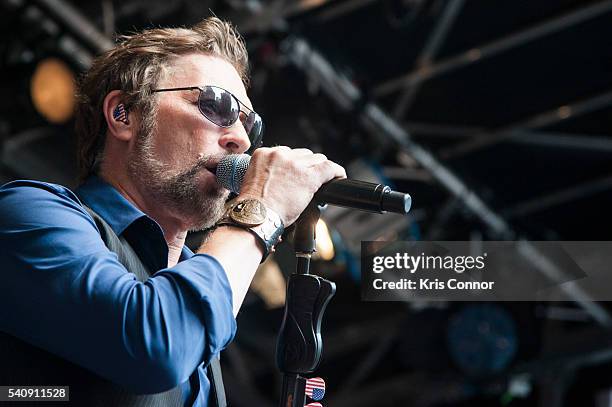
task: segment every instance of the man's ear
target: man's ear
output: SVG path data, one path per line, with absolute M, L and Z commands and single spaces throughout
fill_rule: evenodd
M 113 137 L 121 141 L 129 141 L 135 137 L 136 133 L 136 125 L 135 120 L 130 120 L 130 113 L 125 106 L 123 102 L 123 93 L 119 90 L 113 90 L 106 95 L 103 104 L 103 110 L 107 125 L 109 136 Z

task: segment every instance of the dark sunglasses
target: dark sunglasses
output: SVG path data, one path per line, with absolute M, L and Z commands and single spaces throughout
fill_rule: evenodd
M 197 86 L 193 87 L 184 87 L 174 88 L 154 89 L 153 92 L 183 91 L 186 90 L 199 90 L 198 107 L 203 116 L 213 123 L 221 127 L 226 128 L 230 127 L 240 118 L 243 125 L 251 142 L 250 152 L 262 145 L 263 133 L 263 122 L 261 116 L 250 109 L 235 96 L 225 89 L 215 86 L 206 86 L 200 87 Z M 243 113 L 242 118 L 240 113 Z

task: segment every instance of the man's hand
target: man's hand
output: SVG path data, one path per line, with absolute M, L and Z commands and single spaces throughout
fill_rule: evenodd
M 283 220 L 286 227 L 292 224 L 305 209 L 321 185 L 335 178 L 346 178 L 346 173 L 343 167 L 329 160 L 322 154 L 316 154 L 307 149 L 293 149 L 283 146 L 268 148 L 259 148 L 254 152 L 244 179 L 239 196 L 245 198 L 256 198 L 262 201 L 265 205 L 279 214 Z

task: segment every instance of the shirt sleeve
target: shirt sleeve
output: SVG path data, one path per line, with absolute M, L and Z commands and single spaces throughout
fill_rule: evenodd
M 115 254 L 107 249 L 92 219 L 69 190 L 51 184 L 15 182 L 0 188 L 0 310 L 11 310 L 0 314 L 0 329 L 84 367 L 137 393 L 153 393 L 167 390 L 185 381 L 202 362 L 206 363 L 232 340 L 236 330 L 232 309 L 231 289 L 222 266 L 211 256 L 199 254 L 172 267 L 159 271 L 145 282 L 140 282 L 119 263 Z

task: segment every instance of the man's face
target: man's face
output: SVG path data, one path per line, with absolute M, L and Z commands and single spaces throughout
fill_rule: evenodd
M 246 132 L 239 120 L 228 128 L 219 127 L 203 116 L 197 106 L 199 90 L 155 93 L 158 103 L 152 122 L 154 126 L 142 126 L 129 159 L 129 170 L 134 179 L 139 180 L 148 193 L 176 215 L 185 219 L 193 230 L 205 228 L 215 223 L 222 214 L 223 206 L 229 192 L 217 184 L 213 171 L 219 159 L 229 153 L 244 153 L 250 146 Z M 157 88 L 167 88 L 214 85 L 229 91 L 247 106 L 252 108 L 241 79 L 231 64 L 220 58 L 199 54 L 190 54 L 177 58 L 159 83 Z

